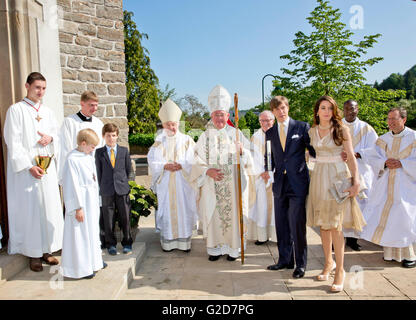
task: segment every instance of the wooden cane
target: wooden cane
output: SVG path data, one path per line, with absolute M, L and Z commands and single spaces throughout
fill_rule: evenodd
M 243 222 L 242 201 L 241 178 L 240 155 L 240 150 L 237 150 L 236 155 L 237 153 L 237 181 L 238 203 L 238 210 L 240 226 L 241 249 L 241 263 L 244 264 L 244 226 Z M 240 139 L 239 138 L 238 121 L 239 123 L 238 110 L 238 97 L 237 93 L 235 93 L 234 98 L 235 119 L 236 139 L 236 143 L 238 143 Z

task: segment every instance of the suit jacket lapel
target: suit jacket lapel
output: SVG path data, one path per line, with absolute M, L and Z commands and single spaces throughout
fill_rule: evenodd
M 112 168 L 111 161 L 108 154 L 107 149 L 107 148 L 105 145 L 103 148 L 103 156 L 108 163 L 111 168 Z
M 276 123 L 273 127 L 272 136 L 275 135 L 277 136 L 277 139 L 273 139 L 272 141 L 275 141 L 276 145 L 277 143 L 278 149 L 279 147 L 282 153 L 283 151 L 282 146 L 280 142 L 279 132 L 279 128 L 277 122 Z
M 290 145 L 292 139 L 291 138 L 293 134 L 293 132 L 295 128 L 295 121 L 291 118 L 290 117 L 288 129 L 286 137 L 285 151 L 288 152 Z
M 115 169 L 119 163 L 120 158 L 121 160 L 121 154 L 122 150 L 118 145 L 117 148 L 117 152 L 116 156 Z

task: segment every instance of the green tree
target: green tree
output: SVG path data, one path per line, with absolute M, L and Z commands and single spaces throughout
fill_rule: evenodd
M 404 77 L 398 73 L 394 73 L 384 80 L 378 85 L 375 84 L 374 87 L 379 90 L 387 90 L 392 89 L 394 90 L 405 89 Z
M 135 22 L 132 20 L 133 12 L 124 11 L 124 32 L 126 79 L 128 120 L 129 128 L 130 133 L 152 133 L 156 132 L 156 123 L 158 120 L 159 100 L 158 91 L 158 79 L 155 74 L 150 65 L 149 51 L 141 44 L 143 39 L 148 39 L 148 34 L 138 32 Z
M 311 13 L 307 19 L 312 28 L 312 32 L 308 35 L 301 31 L 297 32 L 294 41 L 295 49 L 280 58 L 288 61 L 288 68 L 281 68 L 282 74 L 273 84 L 277 89 L 273 91 L 273 95 L 282 94 L 290 99 L 291 115 L 295 118 L 306 121 L 311 121 L 313 112 L 313 103 L 322 95 L 330 95 L 337 99 L 347 95 L 355 88 L 364 86 L 365 79 L 364 74 L 369 67 L 380 61 L 381 57 L 364 59 L 368 49 L 372 47 L 380 36 L 380 34 L 365 36 L 363 40 L 355 44 L 351 39 L 353 33 L 347 29 L 345 24 L 340 21 L 341 15 L 339 9 L 335 9 L 329 5 L 329 1 L 317 0 L 318 5 Z
M 208 108 L 199 101 L 197 97 L 188 94 L 183 97 L 177 100 L 176 102 L 183 112 L 184 115 L 182 120 L 186 121 L 186 125 L 185 130 L 188 131 L 191 129 L 204 129 L 209 119 Z
M 406 91 L 407 91 L 407 98 L 410 99 L 415 99 L 416 97 L 416 65 L 415 65 L 405 73 L 403 77 Z
M 255 130 L 260 128 L 260 125 L 258 116 L 251 110 L 250 110 L 245 114 L 244 118 L 246 123 L 247 128 L 251 129 L 250 130 L 250 133 L 253 134 Z

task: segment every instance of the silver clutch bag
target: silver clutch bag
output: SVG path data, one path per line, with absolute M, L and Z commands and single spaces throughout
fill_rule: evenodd
M 328 189 L 338 203 L 343 203 L 348 197 L 349 199 L 349 193 L 344 191 L 352 186 L 352 177 L 348 177 L 350 178 L 344 178 L 340 180 L 334 182 L 332 186 Z M 360 176 L 360 189 L 358 194 L 358 198 L 362 199 L 366 199 L 367 197 L 364 192 L 367 188 L 362 178 Z

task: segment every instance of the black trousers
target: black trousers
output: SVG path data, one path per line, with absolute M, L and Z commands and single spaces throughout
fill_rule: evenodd
M 107 249 L 111 246 L 116 246 L 117 242 L 114 232 L 115 222 L 118 221 L 120 229 L 121 229 L 123 234 L 123 238 L 121 242 L 122 246 L 132 245 L 133 241 L 131 236 L 130 219 L 130 201 L 129 194 L 125 195 L 119 195 L 115 194 L 112 196 L 102 196 L 102 219 L 104 230 L 105 245 Z
M 283 177 L 283 184 L 281 196 L 274 194 L 275 214 L 275 219 L 279 256 L 278 264 L 296 264 L 296 267 L 301 268 L 306 268 L 307 258 L 306 222 L 306 218 L 305 197 L 298 197 L 293 191 L 291 187 L 286 174 Z

